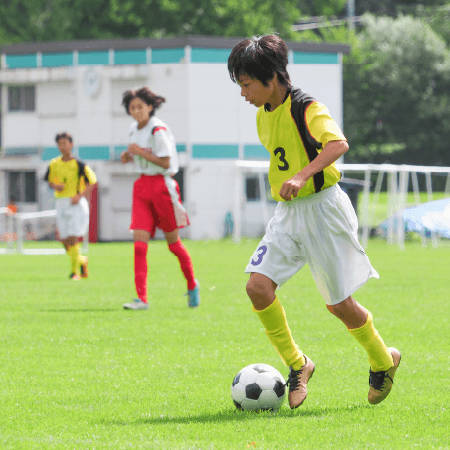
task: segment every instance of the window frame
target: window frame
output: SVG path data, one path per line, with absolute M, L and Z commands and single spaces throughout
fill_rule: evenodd
M 32 84 L 26 84 L 22 85 L 8 85 L 7 107 L 8 113 L 24 113 L 22 112 L 31 113 L 36 112 L 36 85 Z M 18 96 L 17 100 L 18 108 L 12 108 L 12 100 L 14 93 Z
M 7 177 L 6 175 L 7 182 L 8 194 L 9 198 L 14 197 L 17 203 L 24 203 L 33 204 L 38 202 L 37 177 L 37 172 L 34 170 L 7 170 Z M 18 175 L 17 183 L 18 191 L 12 192 L 12 186 L 11 179 L 13 173 Z M 27 174 L 32 174 L 32 177 L 27 177 Z

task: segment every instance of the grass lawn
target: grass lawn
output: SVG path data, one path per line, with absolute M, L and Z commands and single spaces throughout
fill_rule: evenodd
M 296 342 L 317 365 L 305 404 L 292 412 L 286 403 L 278 413 L 237 412 L 229 394 L 233 377 L 243 366 L 259 362 L 270 364 L 287 376 L 288 371 L 271 346 L 245 294 L 246 274 L 242 273 L 258 241 L 246 239 L 238 245 L 226 240 L 203 242 L 185 241 L 201 284 L 201 305 L 196 311 L 186 308 L 185 283 L 176 259 L 161 240 L 149 245 L 149 271 L 150 311 L 124 311 L 121 306 L 135 295 L 133 281 L 133 246 L 129 243 L 89 245 L 90 278 L 76 282 L 67 279 L 70 269 L 67 255 L 45 256 L 0 255 L 0 449 L 227 449 L 442 449 L 449 449 L 450 347 L 448 334 L 450 246 L 421 248 L 419 243 L 407 243 L 405 252 L 374 239 L 366 250 L 381 279 L 373 279 L 354 296 L 373 313 L 375 325 L 388 345 L 398 347 L 403 355 L 391 395 L 377 407 L 367 403 L 369 365 L 365 353 L 340 322 L 327 311 L 307 268 L 278 291 Z

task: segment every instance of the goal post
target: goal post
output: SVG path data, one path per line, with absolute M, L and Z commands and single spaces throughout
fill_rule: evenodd
M 342 164 L 336 163 L 337 168 L 344 175 L 354 173 L 362 173 L 364 177 L 362 195 L 359 201 L 359 213 L 358 220 L 361 245 L 366 248 L 375 219 L 375 214 L 379 201 L 381 189 L 386 175 L 387 185 L 387 205 L 386 218 L 388 222 L 386 237 L 388 244 L 397 243 L 402 250 L 405 245 L 405 229 L 403 217 L 403 212 L 408 206 L 407 199 L 410 178 L 414 201 L 414 206 L 418 206 L 421 202 L 419 189 L 418 174 L 423 174 L 425 178 L 426 192 L 428 202 L 433 200 L 432 175 L 437 174 L 447 177 L 444 194 L 450 197 L 450 167 L 379 164 Z M 257 174 L 261 178 L 268 173 L 269 161 L 239 160 L 235 162 L 236 168 L 235 174 L 233 212 L 234 219 L 233 240 L 238 243 L 241 239 L 242 227 L 242 209 L 246 202 L 246 197 L 244 189 L 244 177 L 248 174 Z M 261 216 L 267 226 L 267 201 L 261 194 Z M 430 230 L 432 246 L 437 246 L 439 237 L 435 230 Z M 422 246 L 426 246 L 428 242 L 422 229 L 420 233 Z M 373 187 L 372 181 L 372 174 L 376 174 L 376 181 Z
M 51 242 L 57 243 L 56 209 L 36 212 L 31 212 L 17 213 L 13 215 L 8 215 L 5 208 L 0 208 L 0 218 L 2 241 L 7 245 L 0 249 L 0 253 L 19 253 L 27 255 L 47 255 L 64 254 L 65 250 L 60 242 L 57 248 L 48 244 Z M 83 251 L 85 254 L 88 250 L 88 233 L 83 238 Z M 30 242 L 36 242 L 38 245 L 30 245 Z

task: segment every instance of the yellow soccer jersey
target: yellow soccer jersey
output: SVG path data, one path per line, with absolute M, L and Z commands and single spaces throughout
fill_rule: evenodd
M 266 110 L 264 106 L 259 108 L 257 114 L 257 126 L 259 138 L 261 142 L 270 154 L 269 180 L 273 198 L 278 201 L 285 201 L 280 197 L 279 192 L 284 182 L 294 176 L 315 159 L 328 142 L 346 139 L 339 127 L 331 117 L 327 108 L 312 97 L 299 89 L 292 87 L 284 102 L 272 112 Z M 334 163 L 308 180 L 304 188 L 299 191 L 298 197 L 304 197 L 320 191 L 337 183 L 342 178 Z
M 55 191 L 55 198 L 68 197 L 72 197 L 82 192 L 86 189 L 86 184 L 95 184 L 97 181 L 95 174 L 87 165 L 74 158 L 69 161 L 62 161 L 62 155 L 51 160 L 50 164 L 44 179 L 49 182 L 57 184 L 64 184 L 65 186 L 62 191 Z

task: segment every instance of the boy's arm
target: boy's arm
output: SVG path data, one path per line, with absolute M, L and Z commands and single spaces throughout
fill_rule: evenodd
M 97 183 L 92 183 L 94 184 L 87 184 L 87 185 L 84 191 L 75 195 L 76 196 L 71 197 L 71 204 L 76 205 L 74 204 L 78 204 L 79 200 L 83 197 L 84 197 L 88 198 L 90 194 L 94 187 Z
M 349 147 L 347 141 L 343 140 L 339 140 L 337 141 L 332 141 L 328 142 L 318 156 L 309 164 L 303 169 L 291 178 L 283 183 L 279 194 L 284 200 L 289 201 L 298 194 L 299 190 L 303 188 L 308 180 L 314 175 L 327 167 L 348 151 Z

